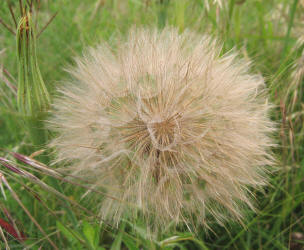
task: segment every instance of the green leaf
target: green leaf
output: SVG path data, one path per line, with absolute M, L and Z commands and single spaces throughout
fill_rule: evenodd
M 126 245 L 129 250 L 138 249 L 140 249 L 137 246 L 136 239 L 132 239 L 129 235 L 125 234 L 124 234 L 122 238 L 123 243 Z
M 183 233 L 183 234 L 172 236 L 159 242 L 159 245 L 163 248 L 169 246 L 177 246 L 175 245 L 179 243 L 177 242 L 185 241 L 189 240 L 194 242 L 201 247 L 199 248 L 201 249 L 208 250 L 207 246 L 201 241 L 196 239 L 192 234 L 188 233 Z
M 122 237 L 124 232 L 125 226 L 125 222 L 122 222 L 121 227 L 120 225 L 120 230 L 115 239 L 110 249 L 111 250 L 119 250 L 121 249 Z
M 83 243 L 84 241 L 80 235 L 75 231 L 69 228 L 68 228 L 61 223 L 62 222 L 56 221 L 56 225 L 58 229 L 67 239 L 68 240 L 72 243 Z
M 83 224 L 83 232 L 86 239 L 92 249 L 96 249 L 98 244 L 98 241 L 96 241 L 98 234 L 97 229 L 96 229 L 86 221 L 84 221 Z

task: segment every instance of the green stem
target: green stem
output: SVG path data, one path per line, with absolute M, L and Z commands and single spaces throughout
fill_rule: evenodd
M 233 12 L 234 12 L 235 0 L 230 0 L 228 10 L 228 18 L 226 28 L 226 33 L 224 30 L 224 34 L 227 34 L 225 35 L 227 40 L 228 36 L 232 20 Z
M 290 17 L 288 25 L 287 34 L 286 32 L 285 38 L 284 47 L 283 47 L 281 59 L 284 59 L 286 54 L 288 51 L 288 46 L 290 35 L 294 20 L 296 9 L 298 1 L 299 0 L 294 0 L 294 1 L 291 7 L 290 12 Z

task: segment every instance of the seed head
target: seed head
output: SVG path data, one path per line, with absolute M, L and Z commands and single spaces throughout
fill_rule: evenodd
M 272 159 L 269 149 L 272 145 L 269 135 L 273 130 L 273 124 L 268 117 L 269 105 L 266 99 L 264 83 L 261 76 L 249 73 L 249 63 L 237 58 L 237 53 L 231 53 L 220 56 L 221 48 L 211 38 L 187 31 L 180 35 L 177 30 L 168 28 L 162 31 L 139 29 L 131 30 L 127 39 L 119 41 L 114 49 L 105 43 L 91 50 L 83 57 L 76 60 L 77 65 L 69 71 L 73 78 L 58 89 L 62 95 L 55 99 L 53 115 L 50 119 L 51 128 L 58 132 L 58 137 L 50 144 L 56 149 L 58 160 L 67 163 L 65 167 L 67 171 L 90 181 L 94 187 L 98 187 L 115 199 L 104 197 L 100 203 L 100 213 L 103 219 L 117 223 L 123 218 L 132 219 L 142 217 L 152 229 L 171 223 L 177 225 L 183 222 L 194 227 L 201 225 L 208 226 L 210 219 L 221 223 L 230 218 L 241 220 L 243 213 L 241 207 L 246 205 L 253 209 L 249 187 L 259 187 L 266 183 L 266 166 L 272 165 Z

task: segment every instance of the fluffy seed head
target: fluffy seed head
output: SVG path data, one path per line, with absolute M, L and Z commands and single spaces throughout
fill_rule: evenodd
M 221 56 L 221 48 L 211 38 L 187 31 L 182 34 L 175 30 L 168 28 L 160 32 L 156 30 L 134 29 L 129 33 L 128 38 L 117 43 L 115 49 L 105 44 L 90 50 L 84 57 L 76 60 L 77 65 L 70 71 L 73 78 L 58 89 L 62 95 L 55 100 L 53 115 L 49 121 L 53 130 L 57 131 L 58 137 L 51 143 L 57 152 L 57 159 L 67 163 L 65 169 L 74 174 L 90 181 L 94 187 L 98 187 L 112 197 L 103 197 L 99 205 L 102 218 L 117 223 L 123 217 L 130 219 L 140 216 L 152 229 L 161 226 L 183 223 L 195 226 L 203 225 L 208 226 L 210 219 L 221 223 L 231 217 L 242 219 L 243 204 L 253 208 L 249 193 L 250 187 L 259 187 L 265 183 L 266 166 L 273 164 L 269 149 L 272 144 L 269 135 L 273 129 L 273 124 L 268 117 L 269 105 L 265 96 L 264 82 L 261 76 L 249 73 L 249 63 L 237 58 L 237 53 L 231 53 Z

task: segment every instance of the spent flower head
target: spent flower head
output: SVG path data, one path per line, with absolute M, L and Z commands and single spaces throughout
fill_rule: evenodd
M 232 217 L 241 221 L 243 213 L 242 206 L 246 205 L 253 209 L 250 187 L 259 187 L 266 183 L 267 166 L 273 163 L 269 149 L 273 145 L 269 136 L 274 126 L 268 116 L 270 106 L 266 98 L 264 82 L 261 76 L 249 73 L 249 63 L 237 58 L 237 53 L 229 53 L 221 56 L 221 48 L 211 38 L 188 31 L 180 34 L 174 28 L 168 28 L 161 31 L 150 29 L 134 29 L 129 32 L 128 38 L 117 43 L 115 50 L 105 43 L 91 50 L 83 57 L 76 60 L 76 66 L 70 70 L 72 79 L 59 88 L 61 95 L 54 100 L 53 113 L 49 121 L 51 128 L 59 134 L 50 145 L 56 149 L 58 162 L 64 162 L 66 171 L 91 181 L 93 187 L 98 187 L 116 199 L 103 197 L 99 205 L 101 218 L 117 223 L 123 218 L 133 219 L 139 217 L 145 220 L 152 229 L 172 223 L 176 225 L 182 223 L 194 226 L 208 226 L 210 219 L 221 223 Z

